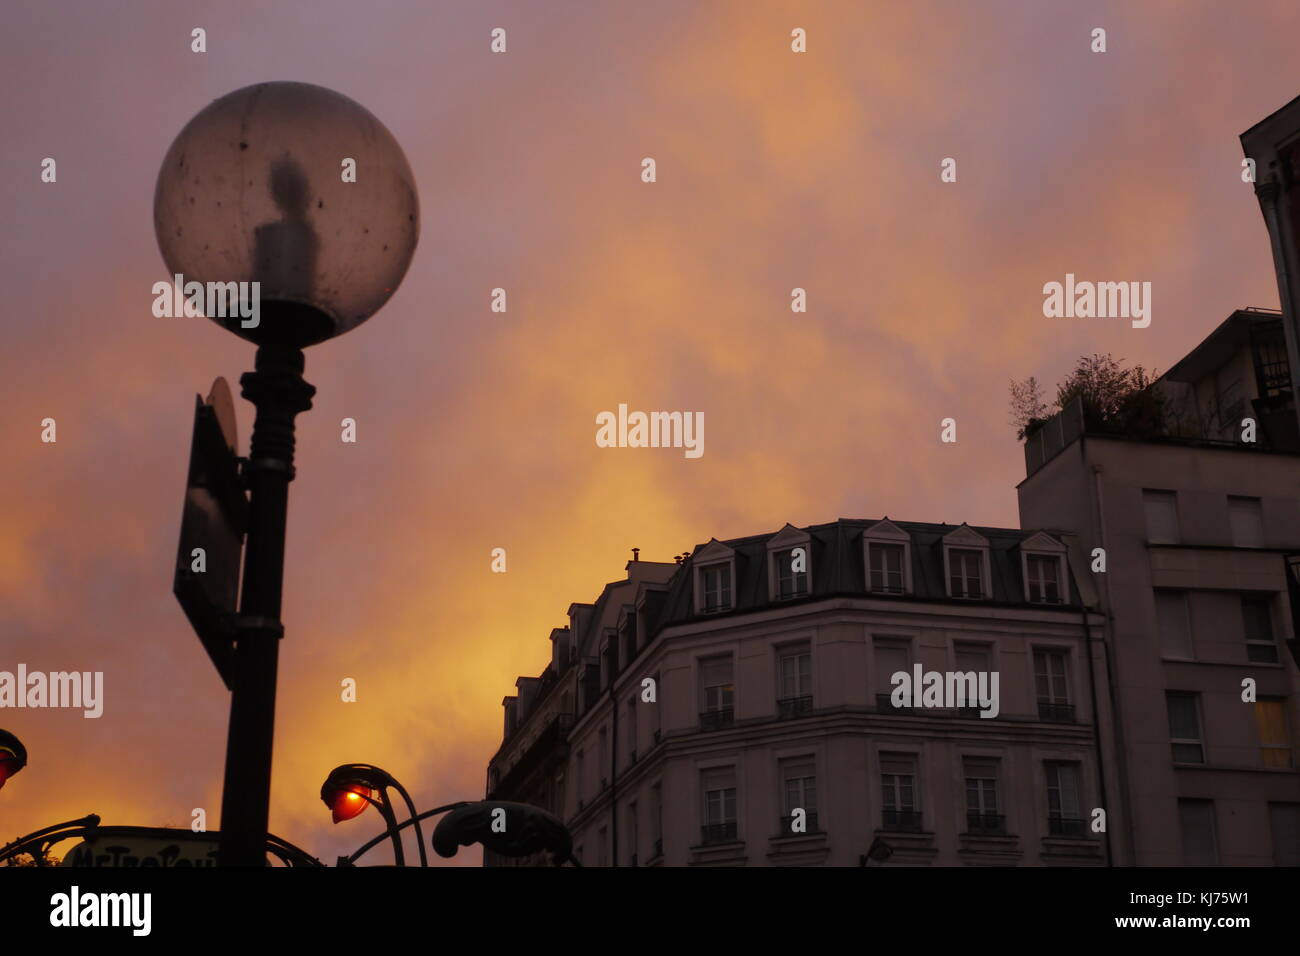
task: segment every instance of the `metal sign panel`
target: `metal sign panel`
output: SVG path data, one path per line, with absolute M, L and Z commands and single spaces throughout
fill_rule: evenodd
M 217 866 L 218 834 L 166 828 L 113 827 L 87 837 L 68 851 L 62 859 L 61 866 L 110 868 L 119 867 L 213 867 Z
M 248 521 L 248 500 L 240 481 L 235 451 L 236 433 L 233 402 L 225 379 L 217 378 L 205 403 L 197 397 L 190 459 L 173 591 L 227 687 L 231 685 L 230 665 L 243 541 Z

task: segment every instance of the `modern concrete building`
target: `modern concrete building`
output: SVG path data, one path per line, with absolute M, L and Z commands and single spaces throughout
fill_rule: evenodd
M 1076 535 L 1086 554 L 1104 556 L 1106 571 L 1095 575 L 1106 626 L 1107 657 L 1114 699 L 1123 811 L 1111 815 L 1117 862 L 1141 865 L 1300 865 L 1300 781 L 1295 762 L 1300 676 L 1281 639 L 1293 632 L 1286 553 L 1300 552 L 1300 464 L 1289 368 L 1279 315 L 1255 309 L 1236 312 L 1152 386 L 1165 402 L 1167 429 L 1140 437 L 1091 424 L 1076 403 L 1026 441 L 1027 478 L 1018 486 L 1021 523 Z

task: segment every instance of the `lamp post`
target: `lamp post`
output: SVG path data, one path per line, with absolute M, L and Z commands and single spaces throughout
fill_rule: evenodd
M 455 855 L 459 847 L 480 843 L 488 850 L 506 857 L 522 857 L 545 851 L 549 853 L 556 867 L 568 862 L 581 866 L 573 855 L 571 834 L 560 820 L 545 810 L 531 805 L 504 801 L 487 800 L 465 805 L 451 811 L 436 826 L 431 840 L 434 850 L 442 857 L 449 858 Z
M 0 789 L 8 779 L 23 769 L 27 763 L 27 752 L 24 746 L 16 736 L 10 732 L 0 729 Z
M 374 805 L 381 814 L 393 843 L 395 861 L 398 866 L 405 866 L 404 853 L 399 831 L 388 793 L 389 788 L 396 789 L 403 798 L 410 814 L 410 823 L 414 825 L 422 868 L 427 866 L 427 856 L 424 848 L 422 831 L 414 804 L 405 788 L 391 774 L 376 766 L 365 764 L 349 764 L 337 767 L 329 774 L 322 786 L 320 794 L 322 800 L 331 810 L 334 823 L 338 823 L 356 817 L 369 805 Z M 379 794 L 378 802 L 371 795 L 375 792 Z
M 240 473 L 250 497 L 241 597 L 230 668 L 232 696 L 223 791 L 219 864 L 264 866 L 270 788 L 288 490 L 294 475 L 294 418 L 310 408 L 315 389 L 303 379 L 304 348 L 345 333 L 365 321 L 387 301 L 406 273 L 419 235 L 418 202 L 413 177 L 399 145 L 382 123 L 357 103 L 333 91 L 304 83 L 270 82 L 243 88 L 214 101 L 189 121 L 167 151 L 157 182 L 154 205 L 155 229 L 163 259 L 187 301 L 228 330 L 258 345 L 254 371 L 241 377 L 242 395 L 257 407 L 248 456 Z

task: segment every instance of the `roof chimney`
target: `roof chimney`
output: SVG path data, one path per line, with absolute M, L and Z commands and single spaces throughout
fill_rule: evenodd
M 632 550 L 633 557 L 632 559 L 634 562 L 639 561 L 639 548 L 634 547 Z

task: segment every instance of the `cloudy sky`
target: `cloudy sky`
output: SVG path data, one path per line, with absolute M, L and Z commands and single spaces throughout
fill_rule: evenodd
M 1052 384 L 1085 352 L 1166 369 L 1235 308 L 1278 304 L 1264 225 L 1249 185 L 1241 182 L 1239 133 L 1300 93 L 1294 2 L 981 3 L 541 2 L 86 3 L 10 0 L 0 14 L 1 206 L 5 211 L 0 348 L 0 669 L 104 671 L 104 717 L 49 710 L 0 711 L 31 752 L 31 766 L 0 793 L 0 840 L 95 810 L 111 824 L 187 825 L 196 806 L 218 821 L 228 697 L 170 592 L 195 392 L 251 368 L 253 348 L 203 319 L 153 317 L 151 285 L 167 276 L 152 230 L 152 191 L 162 157 L 183 123 L 214 98 L 259 80 L 298 80 L 331 87 L 369 107 L 403 144 L 418 185 L 424 230 L 407 278 L 390 303 L 363 327 L 307 353 L 316 406 L 299 420 L 298 478 L 291 489 L 272 830 L 329 860 L 377 830 L 376 817 L 333 828 L 316 793 L 327 770 L 343 761 L 375 762 L 402 778 L 420 806 L 479 796 L 516 675 L 539 672 L 569 603 L 592 600 L 637 548 L 660 561 L 704 541 L 853 516 L 1016 526 L 1022 456 L 1006 414 L 1007 381 L 1033 374 Z M 703 411 L 706 453 L 596 447 L 594 416 L 625 402 L 633 409 Z M 1044 317 L 1042 286 L 1071 272 L 1081 279 L 1152 282 L 1153 323 Z M 508 289 L 509 313 L 489 311 L 491 288 Z M 507 29 L 508 53 L 489 52 L 491 28 Z M 958 420 L 957 443 L 939 442 L 942 418 Z M 339 441 L 344 416 L 359 423 L 356 445 Z M 57 159 L 58 183 L 40 182 L 42 158 Z M 807 289 L 808 312 L 790 312 L 792 288 Z M 494 547 L 507 549 L 508 573 L 490 572 Z M 957 159 L 957 183 L 939 181 L 944 157 Z M 193 27 L 207 30 L 207 53 L 190 52 Z M 57 444 L 40 442 L 43 418 L 57 420 Z M 357 680 L 358 702 L 339 701 L 343 678 Z M 808 53 L 790 52 L 793 28 L 806 29 Z M 1107 30 L 1107 53 L 1090 52 L 1093 28 Z M 640 181 L 645 156 L 657 160 L 658 182 Z M 252 407 L 237 400 L 245 442 Z

